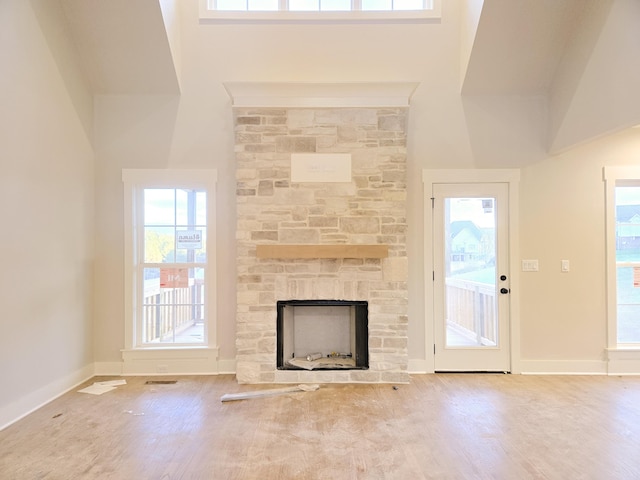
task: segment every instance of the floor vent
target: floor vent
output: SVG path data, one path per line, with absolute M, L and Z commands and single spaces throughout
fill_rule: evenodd
M 151 385 L 160 385 L 171 384 L 175 384 L 178 382 L 175 380 L 149 380 L 144 383 Z

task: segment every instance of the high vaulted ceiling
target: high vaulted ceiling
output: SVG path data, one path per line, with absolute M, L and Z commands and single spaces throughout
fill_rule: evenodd
M 448 12 L 472 12 L 471 16 L 460 13 L 461 35 L 459 60 L 462 65 L 461 94 L 466 97 L 501 96 L 539 97 L 548 107 L 546 146 L 549 152 L 558 152 L 584 141 L 634 125 L 640 121 L 640 96 L 637 92 L 637 84 L 640 80 L 640 64 L 628 52 L 635 51 L 640 40 L 637 22 L 640 17 L 640 2 L 636 0 L 458 0 L 457 4 L 443 4 L 443 23 Z M 180 58 L 178 13 L 187 0 L 60 0 L 93 94 L 180 94 Z M 424 48 L 439 48 L 432 44 Z
M 484 0 L 462 88 L 463 94 L 516 94 L 520 95 L 546 94 L 569 41 L 582 15 L 587 1 L 583 0 L 538 0 L 534 1 L 494 0 Z
M 168 33 L 166 14 L 169 10 L 162 7 L 171 3 L 157 0 L 61 0 L 77 48 L 94 93 L 101 94 L 148 94 L 179 93 L 179 80 Z
M 74 38 L 93 89 L 95 93 L 179 93 L 179 81 L 167 23 L 168 0 L 61 0 Z M 461 92 L 468 95 L 486 94 L 544 94 L 548 88 L 568 42 L 588 0 L 484 0 Z

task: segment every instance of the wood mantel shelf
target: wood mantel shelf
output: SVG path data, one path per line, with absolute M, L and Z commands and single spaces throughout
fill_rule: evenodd
M 379 244 L 367 245 L 352 244 L 352 245 L 315 245 L 257 245 L 257 258 L 290 259 L 333 258 L 384 258 L 388 257 L 388 245 Z

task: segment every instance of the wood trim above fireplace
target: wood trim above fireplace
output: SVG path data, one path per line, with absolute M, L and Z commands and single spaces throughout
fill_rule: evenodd
M 379 244 L 367 245 L 361 245 L 257 245 L 256 254 L 258 258 L 291 259 L 328 258 L 384 258 L 388 257 L 388 245 Z

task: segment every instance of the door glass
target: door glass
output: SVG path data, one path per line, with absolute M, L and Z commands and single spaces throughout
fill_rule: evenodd
M 445 198 L 445 256 L 444 260 L 445 274 L 446 342 L 446 347 L 498 347 L 498 321 L 496 295 L 496 203 L 494 198 Z

